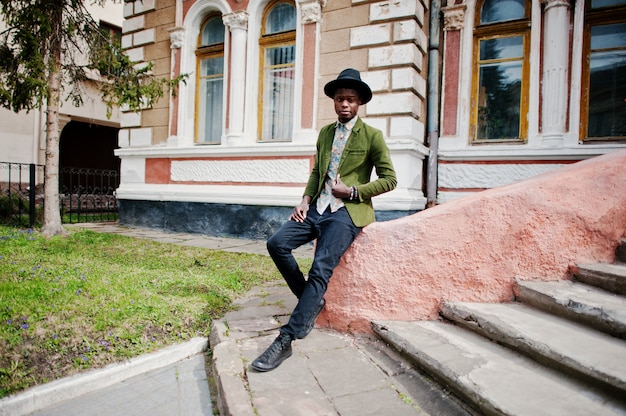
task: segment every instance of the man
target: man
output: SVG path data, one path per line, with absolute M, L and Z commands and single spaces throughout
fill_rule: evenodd
M 370 87 L 361 80 L 360 73 L 354 69 L 344 69 L 337 78 L 324 86 L 324 93 L 333 99 L 338 121 L 322 128 L 319 134 L 314 165 L 306 186 L 302 200 L 294 209 L 289 219 L 267 242 L 268 251 L 298 302 L 287 324 L 281 327 L 279 335 L 265 352 L 252 362 L 252 368 L 258 371 L 271 371 L 292 355 L 291 341 L 306 337 L 312 329 L 317 317 L 325 305 L 324 294 L 333 271 L 346 251 L 364 226 L 376 221 L 371 198 L 394 189 L 397 182 L 389 151 L 381 131 L 364 123 L 357 114 L 360 105 L 371 101 L 372 95 Z M 317 238 L 313 263 L 306 280 L 292 254 L 292 250 Z M 379 178 L 370 182 L 373 168 Z

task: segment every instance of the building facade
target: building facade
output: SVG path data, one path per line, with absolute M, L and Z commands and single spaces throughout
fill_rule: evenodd
M 170 77 L 188 74 L 176 93 L 139 113 L 121 112 L 118 155 L 121 159 L 121 184 L 117 193 L 122 224 L 263 239 L 281 224 L 299 201 L 310 170 L 318 129 L 336 119 L 331 101 L 323 94 L 323 86 L 346 67 L 357 68 L 374 92 L 372 101 L 360 109 L 360 116 L 385 134 L 398 176 L 398 189 L 374 199 L 378 220 L 392 219 L 424 209 L 428 204 L 444 202 L 477 191 L 521 180 L 569 163 L 625 147 L 626 0 L 563 1 L 489 0 L 445 2 L 350 0 L 145 0 L 125 3 L 122 41 L 133 61 L 154 63 L 155 75 Z
M 104 169 L 119 169 L 119 163 L 114 154 L 114 150 L 117 146 L 119 125 L 119 113 L 117 107 L 108 117 L 106 107 L 100 98 L 100 93 L 95 83 L 90 82 L 83 84 L 83 106 L 77 107 L 63 99 L 59 112 L 61 127 L 61 164 L 65 161 L 72 167 L 88 167 Z M 0 162 L 43 165 L 45 161 L 46 108 L 38 110 L 15 112 L 5 109 L 0 109 Z M 102 6 L 88 3 L 84 5 L 102 29 L 114 33 L 121 34 L 123 18 L 123 6 L 119 3 L 107 2 Z M 10 173 L 0 169 L 0 181 L 6 181 Z M 83 166 L 75 163 L 88 163 Z M 43 182 L 43 176 L 37 180 Z M 4 25 L 0 21 L 0 29 Z M 106 158 L 102 153 L 106 151 Z
M 438 145 L 439 159 L 438 198 L 445 201 L 456 196 L 521 180 L 553 169 L 561 165 L 623 148 L 626 142 L 626 2 L 622 0 L 580 0 L 571 2 L 563 0 L 525 1 L 480 0 L 445 4 L 443 8 L 443 67 L 440 135 Z

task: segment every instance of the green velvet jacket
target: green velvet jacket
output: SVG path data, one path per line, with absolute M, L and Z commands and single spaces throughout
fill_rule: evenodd
M 394 189 L 398 183 L 388 148 L 381 131 L 366 124 L 359 117 L 356 122 L 348 139 L 339 164 L 338 171 L 342 181 L 349 187 L 357 185 L 360 199 L 354 201 L 344 200 L 346 208 L 355 226 L 363 227 L 375 221 L 374 211 L 371 198 Z M 336 122 L 322 128 L 318 137 L 314 165 L 303 194 L 312 198 L 312 210 L 324 186 L 324 180 L 330 161 L 330 156 L 334 137 Z M 378 179 L 372 180 L 372 172 L 375 168 Z

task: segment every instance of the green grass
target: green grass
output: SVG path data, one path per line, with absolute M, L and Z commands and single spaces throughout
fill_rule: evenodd
M 280 278 L 269 256 L 225 252 L 166 244 L 116 235 L 82 231 L 70 232 L 69 236 L 46 238 L 35 232 L 0 226 L 0 398 L 37 384 L 42 383 L 86 369 L 97 368 L 198 336 L 208 336 L 211 320 L 221 317 L 230 309 L 232 301 L 255 285 Z

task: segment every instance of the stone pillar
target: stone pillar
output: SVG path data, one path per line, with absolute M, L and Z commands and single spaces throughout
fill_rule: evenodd
M 320 26 L 322 19 L 322 3 L 317 0 L 308 2 L 302 2 L 300 6 L 300 11 L 302 30 L 302 41 L 298 43 L 302 46 L 302 65 L 296 70 L 301 73 L 302 85 L 300 91 L 296 91 L 296 102 L 301 102 L 295 106 L 300 107 L 299 120 L 296 120 L 296 124 L 293 136 L 293 143 L 314 143 L 317 137 L 317 133 L 315 129 L 316 109 L 316 102 L 319 73 L 319 41 L 318 43 Z
M 442 122 L 442 126 L 441 131 L 443 136 L 458 134 L 458 124 L 457 126 L 459 95 L 461 52 L 461 32 L 464 26 L 466 5 L 462 4 L 446 7 L 442 9 L 444 18 L 444 57 L 443 62 L 444 66 L 443 79 L 442 112 L 441 116 Z
M 181 48 L 183 45 L 185 37 L 185 27 L 175 27 L 169 30 L 171 54 L 170 63 L 171 63 L 170 74 L 170 79 L 173 79 L 180 75 L 181 53 Z M 168 131 L 168 145 L 173 146 L 179 145 L 177 137 L 178 137 L 178 94 L 174 94 L 170 92 L 169 116 Z
M 231 41 L 230 77 L 230 94 L 228 120 L 229 120 L 226 138 L 227 145 L 234 146 L 242 144 L 243 138 L 245 96 L 246 50 L 246 44 L 248 20 L 248 13 L 240 10 L 232 13 L 224 15 L 223 18 L 224 25 L 230 29 L 232 42 Z
M 570 11 L 571 5 L 567 0 L 542 0 L 545 5 L 544 14 L 543 54 L 542 93 L 542 142 L 544 146 L 551 147 L 562 145 L 566 128 L 567 114 L 568 85 L 569 45 Z

